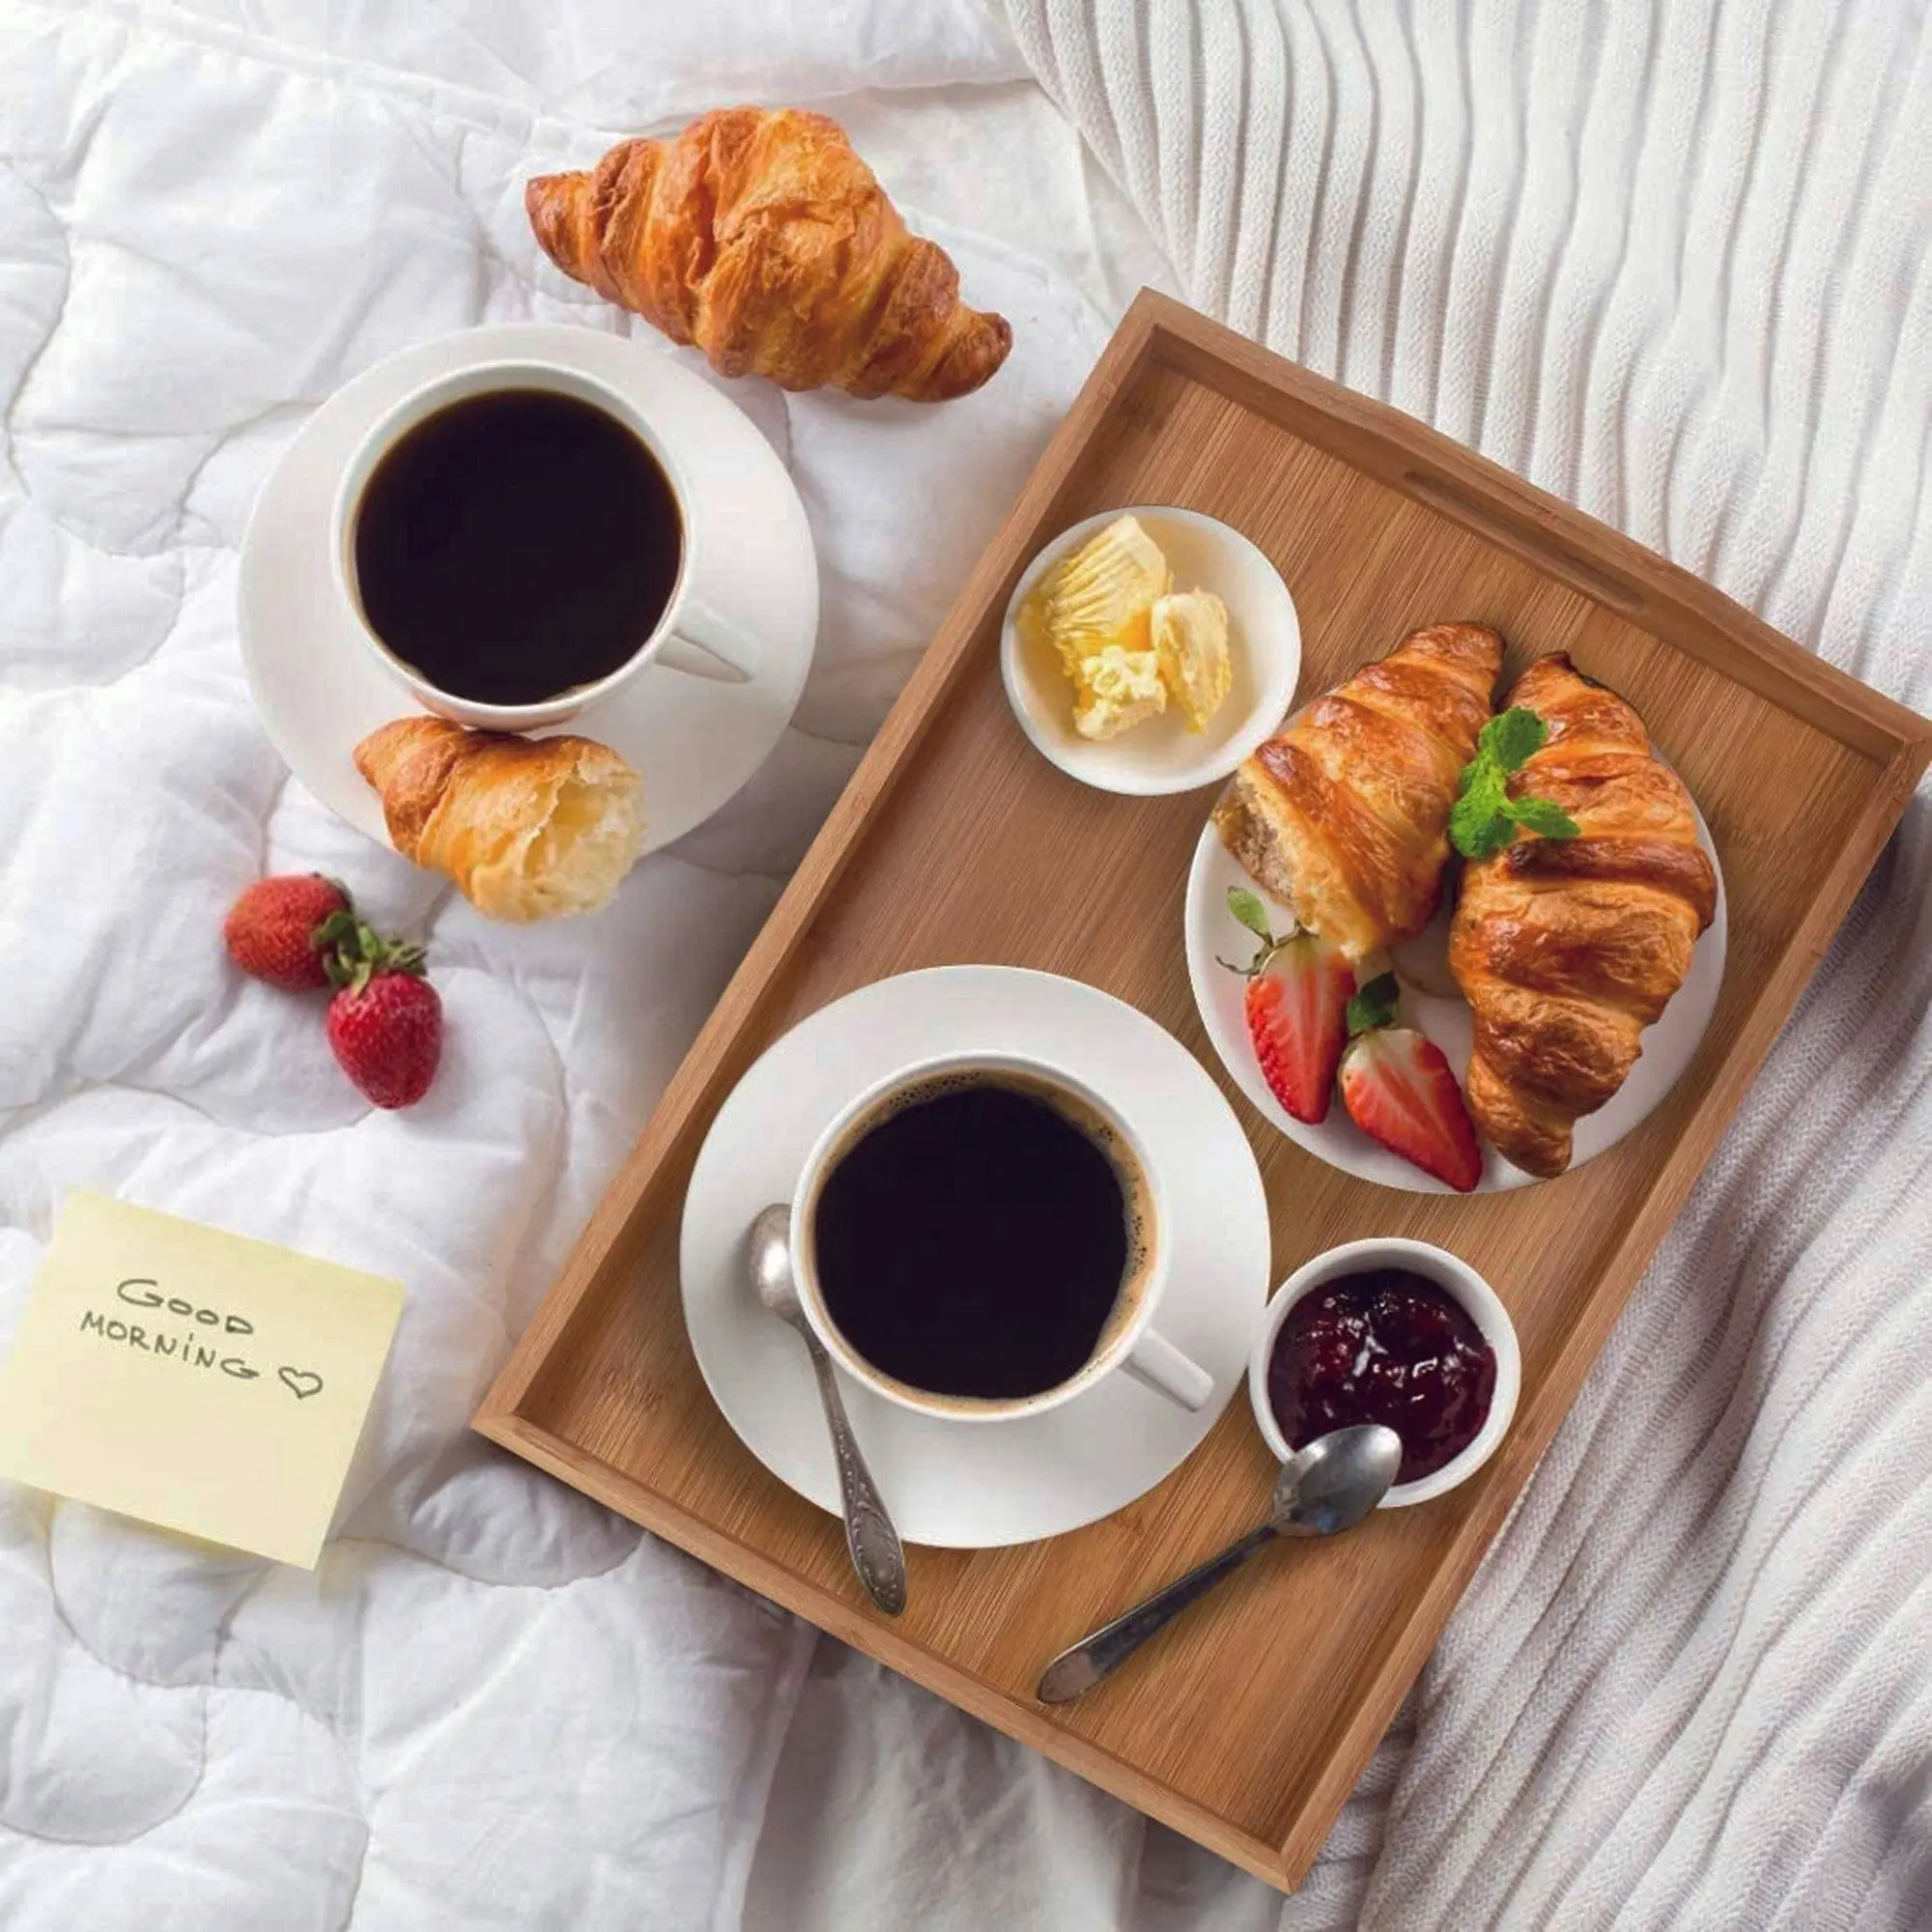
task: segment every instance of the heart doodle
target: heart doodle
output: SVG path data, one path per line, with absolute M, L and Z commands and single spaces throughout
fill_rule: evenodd
M 304 1400 L 320 1392 L 324 1385 L 322 1377 L 312 1372 L 283 1366 L 278 1369 L 278 1378 L 300 1400 Z

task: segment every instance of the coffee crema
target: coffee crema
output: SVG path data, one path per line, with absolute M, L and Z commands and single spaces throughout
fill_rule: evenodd
M 356 592 L 365 619 L 388 650 L 442 692 L 473 702 L 511 705 L 544 702 L 617 671 L 648 641 L 677 589 L 684 541 L 676 497 L 660 464 L 629 425 L 579 397 L 537 388 L 507 388 L 453 402 L 410 429 L 381 460 L 360 495 L 352 536 Z
M 890 1097 L 856 1125 L 830 1161 L 810 1213 L 815 1271 L 826 1313 L 853 1350 L 886 1376 L 916 1390 L 949 1398 L 1013 1401 L 1043 1394 L 1077 1375 L 1132 1310 L 1149 1275 L 1152 1234 L 1148 1183 L 1114 1129 L 1058 1086 L 1018 1075 L 967 1069 L 923 1080 Z

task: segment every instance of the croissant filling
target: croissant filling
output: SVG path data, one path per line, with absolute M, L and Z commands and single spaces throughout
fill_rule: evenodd
M 634 773 L 624 771 L 592 778 L 579 773 L 562 779 L 543 819 L 512 836 L 501 857 L 478 868 L 474 881 L 476 903 L 494 916 L 526 920 L 597 911 L 609 902 L 639 854 L 644 835 L 641 788 Z

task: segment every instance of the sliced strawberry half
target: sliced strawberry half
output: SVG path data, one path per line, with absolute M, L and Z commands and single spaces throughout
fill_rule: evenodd
M 1294 1120 L 1314 1125 L 1322 1122 L 1328 1113 L 1338 1066 L 1347 1039 L 1347 1013 L 1355 975 L 1338 946 L 1299 927 L 1283 939 L 1274 938 L 1260 899 L 1238 887 L 1229 894 L 1230 912 L 1262 942 L 1248 969 L 1244 1009 L 1250 1038 L 1268 1090 Z
M 1341 1064 L 1340 1082 L 1345 1105 L 1353 1122 L 1377 1143 L 1461 1192 L 1473 1191 L 1481 1178 L 1484 1159 L 1457 1080 L 1439 1047 L 1414 1029 L 1394 1026 L 1398 986 L 1393 975 L 1384 975 L 1360 990 L 1349 1004 L 1348 1025 L 1350 1036 Z

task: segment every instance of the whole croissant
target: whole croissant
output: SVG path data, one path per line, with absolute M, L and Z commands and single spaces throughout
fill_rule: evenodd
M 1351 961 L 1417 935 L 1434 916 L 1449 853 L 1447 826 L 1462 769 L 1473 757 L 1501 666 L 1502 639 L 1487 626 L 1455 622 L 1420 631 L 1314 702 L 1296 722 L 1244 761 L 1213 818 L 1229 852 L 1270 895 L 1292 909 L 1298 923 L 1340 946 Z
M 1639 1055 L 1641 1031 L 1657 1019 L 1689 972 L 1694 942 L 1715 916 L 1716 869 L 1700 846 L 1689 792 L 1653 754 L 1642 720 L 1621 697 L 1582 677 L 1560 653 L 1534 662 L 1510 694 L 1507 704 L 1534 710 L 1549 727 L 1547 741 L 1512 781 L 1512 791 L 1553 801 L 1577 821 L 1579 837 L 1558 840 L 1523 835 L 1493 857 L 1466 866 L 1451 933 L 1450 967 L 1474 1014 L 1474 1045 L 1465 1082 L 1475 1123 L 1505 1157 L 1530 1174 L 1551 1178 L 1571 1164 L 1574 1122 L 1611 1099 Z
M 389 723 L 368 735 L 354 750 L 355 768 L 380 795 L 389 835 L 398 852 L 421 866 L 446 873 L 478 909 L 492 918 L 517 922 L 597 909 L 607 903 L 638 857 L 645 834 L 639 776 L 616 753 L 594 741 L 569 735 L 537 739 L 470 730 L 439 718 L 420 716 Z
M 526 185 L 526 208 L 538 241 L 559 270 L 645 318 L 679 344 L 696 344 L 723 375 L 761 374 L 793 390 L 832 384 L 865 398 L 891 393 L 923 402 L 961 396 L 985 383 L 1009 354 L 1012 332 L 1004 318 L 964 306 L 953 263 L 935 243 L 910 236 L 898 213 L 837 123 L 816 112 L 744 106 L 707 112 L 670 141 L 630 139 L 609 150 L 595 170 L 535 178 Z

